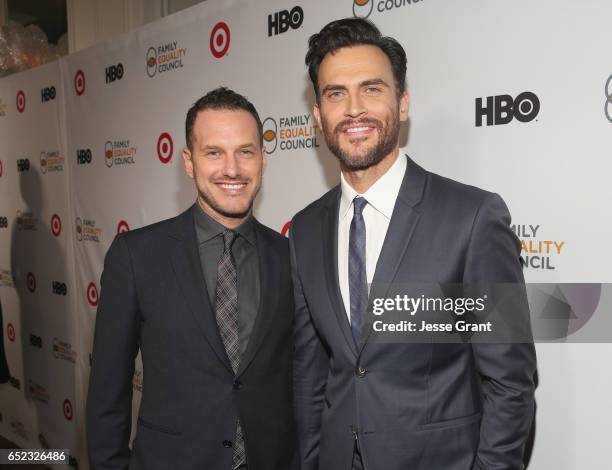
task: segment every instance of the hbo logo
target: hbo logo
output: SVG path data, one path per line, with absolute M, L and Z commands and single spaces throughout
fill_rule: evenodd
M 18 172 L 20 172 L 29 171 L 30 167 L 30 162 L 28 158 L 17 159 L 17 166 Z
M 91 163 L 92 159 L 92 153 L 90 149 L 80 149 L 76 151 L 77 157 L 77 164 L 87 164 Z
M 304 18 L 304 12 L 300 6 L 295 6 L 291 11 L 285 10 L 280 11 L 268 16 L 268 36 L 276 35 L 284 33 L 290 28 L 295 29 L 300 27 Z
M 120 64 L 110 66 L 105 68 L 106 78 L 106 83 L 109 83 L 122 79 L 124 72 L 123 64 L 119 63 Z
M 32 334 L 30 334 L 30 344 L 33 346 L 40 348 L 42 348 L 42 338 L 39 336 Z
M 66 296 L 67 294 L 67 287 L 65 283 L 60 282 L 56 281 L 52 281 L 52 291 L 54 294 Z
M 486 117 L 486 126 L 508 124 L 514 119 L 524 123 L 532 121 L 538 115 L 540 108 L 540 102 L 537 96 L 531 92 L 523 92 L 513 99 L 510 95 L 506 95 L 490 96 L 486 98 L 486 105 L 483 105 L 483 98 L 476 98 L 475 105 L 475 115 L 476 127 L 481 127 L 483 117 Z
M 50 86 L 52 87 L 47 87 L 42 89 L 41 92 L 41 100 L 43 103 L 48 101 L 53 100 L 56 98 L 56 90 L 54 86 Z

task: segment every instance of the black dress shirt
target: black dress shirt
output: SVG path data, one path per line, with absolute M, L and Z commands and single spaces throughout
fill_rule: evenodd
M 240 226 L 234 229 L 238 234 L 232 246 L 232 253 L 237 271 L 238 303 L 238 329 L 241 355 L 244 355 L 248 342 L 258 311 L 260 300 L 260 281 L 259 264 L 253 218 L 249 216 Z M 203 211 L 197 202 L 193 207 L 193 211 L 201 265 L 207 289 L 207 293 L 214 311 L 216 298 L 216 287 L 218 271 L 218 262 L 223 252 L 223 239 L 221 234 L 226 228 Z

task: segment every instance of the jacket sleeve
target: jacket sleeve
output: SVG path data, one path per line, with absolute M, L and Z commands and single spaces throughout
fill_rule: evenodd
M 293 373 L 294 393 L 294 406 L 300 456 L 301 470 L 318 470 L 319 444 L 325 391 L 329 369 L 329 358 L 313 323 L 307 301 L 304 294 L 297 265 L 294 236 L 293 235 L 295 224 L 292 224 L 290 235 L 290 245 L 295 304 L 295 321 L 294 338 L 295 344 Z
M 128 247 L 123 233 L 115 238 L 106 255 L 101 281 L 101 291 L 95 326 L 92 364 L 86 408 L 86 424 L 89 459 L 92 470 L 116 470 L 128 468 L 130 456 L 129 442 L 131 427 L 132 381 L 134 370 L 134 361 L 139 347 L 139 316 L 133 272 Z
M 468 249 L 463 279 L 465 285 L 484 282 L 494 290 L 502 291 L 506 285 L 514 294 L 503 311 L 504 321 L 512 323 L 529 332 L 529 340 L 499 343 L 476 342 L 472 344 L 476 367 L 481 377 L 483 397 L 483 416 L 481 424 L 479 444 L 473 470 L 519 470 L 523 468 L 523 455 L 533 420 L 535 405 L 534 393 L 535 389 L 534 375 L 536 370 L 536 358 L 534 345 L 530 337 L 530 323 L 529 308 L 524 287 L 524 281 L 520 259 L 520 246 L 518 240 L 510 228 L 510 215 L 504 201 L 497 194 L 492 194 L 481 205 L 475 218 Z

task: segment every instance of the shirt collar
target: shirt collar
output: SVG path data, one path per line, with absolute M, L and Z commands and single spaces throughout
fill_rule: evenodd
M 407 167 L 407 159 L 401 153 L 393 164 L 364 194 L 360 194 L 349 184 L 341 172 L 341 195 L 339 215 L 341 219 L 347 216 L 352 205 L 354 198 L 359 195 L 364 197 L 373 208 L 390 220 L 391 219 L 394 207 Z
M 198 202 L 196 202 L 193 207 L 193 211 L 196 228 L 198 243 L 200 245 L 221 234 L 221 233 L 227 228 L 205 213 Z M 234 230 L 252 245 L 256 245 L 255 241 L 254 220 L 253 216 L 249 215 L 247 219 L 239 226 Z

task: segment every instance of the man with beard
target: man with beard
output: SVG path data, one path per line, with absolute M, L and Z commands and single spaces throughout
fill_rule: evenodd
M 295 216 L 291 226 L 290 240 L 296 308 L 294 376 L 294 396 L 302 470 L 421 470 L 520 469 L 533 417 L 535 354 L 532 342 L 514 343 L 391 343 L 373 334 L 365 318 L 372 304 L 372 290 L 410 282 L 467 284 L 480 281 L 523 285 L 519 243 L 509 227 L 510 215 L 502 199 L 497 195 L 435 175 L 399 153 L 399 128 L 408 118 L 409 97 L 405 87 L 406 55 L 398 41 L 384 36 L 367 20 L 352 18 L 332 22 L 310 38 L 306 61 L 317 99 L 312 111 L 332 153 L 340 160 L 341 183 Z M 529 325 L 526 297 L 518 295 L 514 320 Z
M 196 203 L 181 215 L 116 237 L 107 254 L 101 282 L 102 287 L 97 316 L 87 408 L 87 437 L 91 469 L 194 470 L 284 470 L 297 468 L 292 402 L 291 369 L 293 307 L 288 240 L 260 223 L 252 215 L 253 201 L 259 191 L 265 163 L 262 136 L 262 123 L 253 105 L 244 97 L 226 88 L 217 88 L 198 100 L 187 113 L 184 158 L 186 172 L 195 182 L 198 194 Z M 142 355 L 144 381 L 135 440 L 129 449 L 134 359 L 139 349 Z

